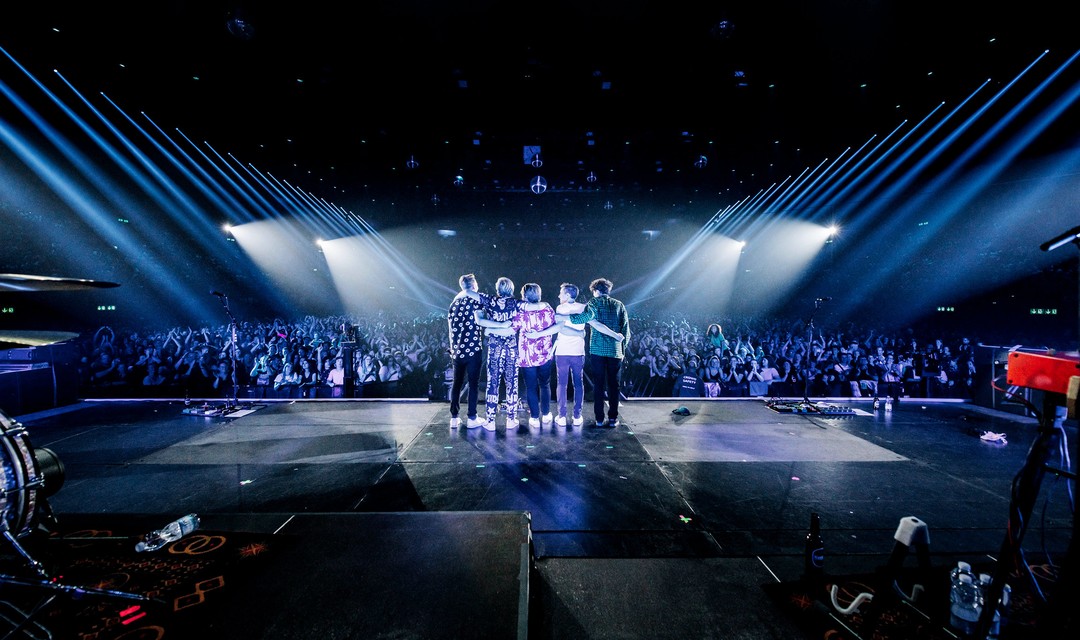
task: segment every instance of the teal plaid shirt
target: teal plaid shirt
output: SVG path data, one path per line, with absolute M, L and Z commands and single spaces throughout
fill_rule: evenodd
M 570 322 L 577 324 L 584 324 L 595 319 L 624 336 L 623 341 L 618 342 L 594 329 L 590 329 L 589 354 L 623 359 L 624 351 L 630 337 L 630 331 L 627 311 L 622 302 L 609 296 L 601 295 L 593 298 L 588 302 L 583 312 L 579 314 L 573 314 L 569 316 Z

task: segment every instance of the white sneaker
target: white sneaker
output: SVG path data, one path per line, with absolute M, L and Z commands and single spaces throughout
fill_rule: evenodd
M 551 413 L 547 413 L 542 416 L 541 419 L 543 423 L 551 423 L 553 419 L 553 414 Z
M 560 427 L 566 427 L 567 425 L 566 416 L 557 416 L 554 420 L 555 424 Z
M 479 416 L 475 418 L 469 418 L 467 421 L 467 427 L 470 429 L 477 428 L 487 423 L 486 419 Z
M 538 418 L 534 418 L 530 417 L 528 421 L 530 427 L 532 428 L 536 428 L 540 426 L 540 421 Z
M 495 420 L 485 420 L 481 426 L 486 430 L 494 432 L 497 426 Z
M 579 427 L 583 425 L 583 417 L 579 416 L 572 419 L 572 425 L 576 427 Z
M 450 428 L 451 428 L 455 429 L 460 427 L 460 423 L 461 421 L 459 417 L 453 416 L 455 417 L 451 417 L 450 422 Z

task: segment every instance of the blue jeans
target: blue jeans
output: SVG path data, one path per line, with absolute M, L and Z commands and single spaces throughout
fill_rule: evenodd
M 557 386 L 556 391 L 559 417 L 567 417 L 567 392 L 571 377 L 574 387 L 574 397 L 573 418 L 580 418 L 584 393 L 584 386 L 582 377 L 585 355 L 575 356 L 556 356 Z
M 527 401 L 531 418 L 540 418 L 541 414 L 550 414 L 550 393 L 551 359 L 543 364 L 536 367 L 521 367 L 524 377 Z

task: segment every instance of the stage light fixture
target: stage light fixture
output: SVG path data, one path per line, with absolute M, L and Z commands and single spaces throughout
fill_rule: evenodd
M 253 38 L 255 34 L 255 27 L 240 11 L 228 15 L 226 24 L 228 32 L 235 37 L 242 40 L 249 40 Z
M 728 20 L 720 20 L 710 28 L 710 35 L 714 38 L 720 40 L 727 40 L 733 35 L 734 29 L 734 24 Z

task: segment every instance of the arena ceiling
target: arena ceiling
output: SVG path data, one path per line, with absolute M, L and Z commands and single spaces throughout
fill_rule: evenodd
M 42 134 L 32 112 L 73 141 L 86 136 L 61 112 L 75 110 L 104 136 L 113 125 L 142 147 L 175 145 L 174 153 L 215 156 L 288 183 L 385 231 L 408 225 L 523 224 L 527 236 L 538 221 L 556 226 L 593 220 L 640 235 L 677 220 L 697 229 L 731 206 L 786 187 L 890 138 L 894 140 L 971 101 L 970 112 L 995 108 L 986 96 L 1009 92 L 1041 100 L 1038 114 L 1060 105 L 1079 74 L 1071 60 L 1080 44 L 1065 4 L 1040 0 L 1002 9 L 977 2 L 871 1 L 676 3 L 647 0 L 587 0 L 524 4 L 485 0 L 463 3 L 417 0 L 281 3 L 170 0 L 166 2 L 22 3 L 4 8 L 0 21 L 0 63 L 7 94 L 0 102 L 0 120 L 14 131 Z M 983 238 L 977 203 L 913 261 L 921 271 L 904 279 L 932 278 L 960 251 L 970 263 L 989 258 L 1029 275 L 1053 260 L 1037 258 L 1039 242 L 1060 232 L 1075 209 L 1060 204 L 1007 238 Z M 1007 160 L 1017 172 L 996 172 L 989 186 L 998 200 L 1017 182 L 1032 179 L 1027 167 L 1068 153 L 1077 147 L 1078 110 L 1071 101 L 1045 120 Z M 907 187 L 913 195 L 1006 119 L 1010 105 L 976 126 L 940 125 L 938 137 L 959 139 L 932 160 L 908 159 L 937 164 Z M 2 265 L 10 271 L 27 262 L 54 275 L 94 276 L 85 272 L 57 274 L 50 257 L 12 256 L 12 247 Z M 984 150 L 966 166 L 998 161 L 1000 148 Z M 21 171 L 17 155 L 1 155 L 8 177 Z M 28 198 L 11 198 L 8 209 L 29 210 Z M 902 233 L 918 233 L 924 218 L 913 217 Z M 1039 84 L 1052 80 L 1058 88 L 1037 98 Z M 864 231 L 885 227 L 883 221 L 862 220 Z M 108 165 L 99 148 L 89 144 L 89 156 Z M 1059 163 L 1034 175 L 1061 175 Z M 848 206 L 846 225 L 856 221 L 859 212 Z M 888 252 L 894 239 L 866 251 Z M 133 123 L 148 132 L 143 140 L 131 132 Z M 883 186 L 897 183 L 896 174 L 881 178 Z M 1023 244 L 1016 253 L 1005 242 Z

